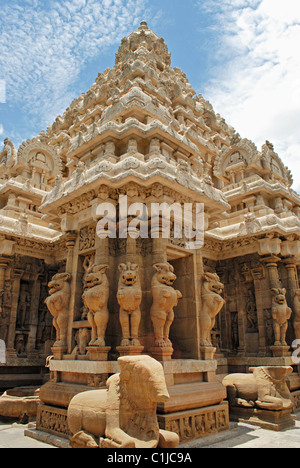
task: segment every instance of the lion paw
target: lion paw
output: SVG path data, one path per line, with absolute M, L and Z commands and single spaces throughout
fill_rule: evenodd
M 128 339 L 122 339 L 121 344 L 122 347 L 126 347 L 130 346 L 130 340 Z
M 131 345 L 134 346 L 140 346 L 141 344 L 139 340 L 140 339 L 132 339 Z

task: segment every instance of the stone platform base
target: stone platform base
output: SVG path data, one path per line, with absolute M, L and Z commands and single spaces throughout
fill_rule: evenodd
M 238 356 L 234 357 L 230 357 L 226 358 L 218 359 L 218 374 L 249 373 L 249 368 L 253 367 L 268 366 L 294 366 L 291 356 L 286 356 L 274 357 L 270 356 L 266 357 L 249 357 Z M 223 370 L 223 372 L 220 371 Z
M 50 434 L 43 431 L 38 430 L 35 423 L 30 423 L 29 425 L 28 423 L 28 428 L 24 430 L 24 436 L 28 437 L 58 448 L 71 448 L 69 441 L 69 440 L 60 436 Z
M 39 389 L 36 387 L 19 387 L 12 389 L 8 390 L 1 395 L 0 400 L 0 418 L 7 418 L 15 420 L 19 420 L 21 423 L 25 423 L 29 421 L 33 421 L 36 419 L 37 409 L 40 402 L 39 397 Z
M 226 397 L 226 389 L 216 378 L 216 361 L 212 360 L 207 361 L 195 360 L 169 360 L 161 361 L 170 398 L 167 402 L 157 404 L 157 412 L 159 424 L 162 429 L 172 426 L 171 430 L 178 433 L 180 440 L 185 442 L 217 432 L 226 430 L 229 426 L 229 417 L 228 404 L 224 401 Z M 105 382 L 109 376 L 120 371 L 118 362 L 101 361 L 57 360 L 50 360 L 50 381 L 40 388 L 40 398 L 42 403 L 38 408 L 36 430 L 67 439 L 70 435 L 67 423 L 67 408 L 72 398 L 77 394 L 84 391 L 105 388 Z
M 226 401 L 217 405 L 172 413 L 162 415 L 162 414 L 157 415 L 160 428 L 177 433 L 180 439 L 180 443 L 183 443 L 225 431 L 229 429 L 228 405 Z
M 230 407 L 230 420 L 238 422 L 242 422 L 261 427 L 261 428 L 276 431 L 280 431 L 287 428 L 295 426 L 295 419 L 293 415 L 291 409 L 287 410 L 277 411 L 264 410 L 255 408 Z
M 159 414 L 158 417 L 159 428 L 177 433 L 180 439 L 180 443 L 183 443 L 222 432 L 229 429 L 228 402 L 223 402 L 217 405 L 166 414 Z M 38 439 L 38 434 L 49 434 L 68 441 L 71 434 L 68 428 L 67 419 L 67 409 L 53 407 L 46 405 L 40 405 L 36 423 L 36 428 L 31 435 L 30 430 L 27 435 Z
M 67 420 L 67 408 L 60 408 L 48 405 L 40 405 L 38 408 L 36 422 L 36 429 L 43 432 L 69 440 L 69 436 L 73 435 L 69 431 Z

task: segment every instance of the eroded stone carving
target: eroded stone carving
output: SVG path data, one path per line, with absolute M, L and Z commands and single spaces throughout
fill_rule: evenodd
M 50 312 L 53 317 L 53 325 L 56 330 L 56 342 L 54 343 L 54 347 L 62 347 L 66 346 L 67 332 L 69 309 L 70 293 L 71 295 L 70 283 L 71 275 L 68 273 L 60 273 L 55 275 L 49 283 L 48 286 L 50 288 L 49 292 L 50 296 L 46 298 L 45 302 Z
M 286 339 L 286 334 L 288 327 L 288 321 L 291 317 L 292 311 L 288 306 L 286 300 L 286 289 L 276 288 L 272 288 L 272 311 L 275 340 L 274 346 L 287 346 Z
M 299 289 L 295 291 L 294 301 L 293 306 L 294 304 L 294 312 L 295 316 L 294 323 L 294 327 L 296 339 L 300 339 L 300 291 Z
M 139 273 L 139 269 L 138 265 L 129 262 L 126 264 L 120 264 L 118 268 L 120 273 L 117 296 L 117 299 L 120 306 L 119 318 L 122 330 L 122 337 L 121 346 L 140 346 L 139 335 L 139 327 L 141 319 L 141 315 L 140 306 L 142 298 L 142 294 Z
M 68 423 L 70 430 L 73 435 L 70 440 L 71 447 L 76 448 L 154 448 L 158 446 L 162 448 L 178 447 L 179 441 L 177 434 L 159 429 L 156 412 L 156 403 L 167 401 L 169 397 L 165 381 L 164 372 L 161 364 L 149 356 L 126 356 L 118 359 L 121 372 L 110 377 L 107 382 L 107 390 L 98 390 L 81 393 L 77 395 L 71 400 L 68 410 Z
M 178 300 L 183 297 L 181 292 L 173 288 L 173 284 L 177 278 L 174 273 L 174 269 L 172 265 L 168 263 L 162 263 L 153 265 L 156 271 L 152 279 L 151 286 L 153 302 L 150 313 L 154 331 L 155 346 L 160 347 L 171 347 L 172 343 L 169 339 L 170 328 L 174 320 L 174 309 L 178 304 Z
M 219 313 L 225 303 L 224 299 L 221 296 L 224 286 L 220 281 L 220 279 L 218 275 L 214 273 L 205 273 L 203 277 L 201 293 L 202 295 L 202 305 L 199 319 L 200 321 L 200 346 L 210 347 L 212 346 L 211 339 L 211 331 L 215 325 L 215 321 L 216 317 Z
M 106 272 L 109 267 L 106 265 L 87 264 L 85 261 L 84 266 L 86 272 L 84 276 L 85 288 L 82 298 L 85 306 L 88 310 L 88 320 L 92 328 L 92 336 L 89 345 L 92 346 L 105 346 L 105 334 L 109 317 L 109 313 L 107 305 L 109 294 L 109 284 Z
M 286 366 L 270 366 L 266 367 L 249 368 L 251 374 L 232 374 L 225 377 L 222 382 L 227 388 L 227 393 L 230 406 L 239 406 L 249 408 L 257 407 L 262 409 L 271 410 L 278 410 L 289 409 L 293 407 L 293 403 L 291 397 L 285 378 L 293 372 L 292 367 Z

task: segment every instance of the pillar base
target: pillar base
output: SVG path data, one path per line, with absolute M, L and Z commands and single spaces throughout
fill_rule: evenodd
M 88 357 L 90 361 L 108 361 L 108 354 L 111 349 L 111 347 L 101 346 L 89 346 L 88 348 L 87 346 L 87 351 Z
M 203 360 L 213 360 L 215 356 L 216 350 L 216 348 L 212 347 L 204 346 L 200 346 L 200 359 Z
M 63 356 L 67 353 L 67 346 L 55 346 L 51 348 L 51 353 L 52 351 L 55 360 L 63 360 Z
M 270 349 L 272 352 L 273 353 L 273 357 L 284 357 L 291 356 L 290 347 L 291 346 L 271 346 Z
M 160 347 L 151 347 L 149 350 L 151 356 L 155 359 L 159 361 L 171 361 L 172 357 L 174 351 L 172 347 L 164 347 L 166 348 Z
M 142 346 L 117 346 L 116 349 L 120 356 L 130 356 L 141 355 L 144 350 L 144 347 Z

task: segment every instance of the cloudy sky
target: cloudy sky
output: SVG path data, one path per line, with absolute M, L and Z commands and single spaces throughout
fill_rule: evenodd
M 300 55 L 300 0 L 62 0 L 0 0 L 0 141 L 9 136 L 17 146 L 24 140 L 35 136 L 68 107 L 72 100 L 90 87 L 98 73 L 114 65 L 115 54 L 122 38 L 138 27 L 141 20 L 146 19 L 149 25 L 156 33 L 164 38 L 172 54 L 172 66 L 178 66 L 185 72 L 195 90 L 211 102 L 215 110 L 244 137 L 251 139 L 260 149 L 265 140 L 271 141 L 284 162 L 294 173 L 294 188 L 300 192 Z

